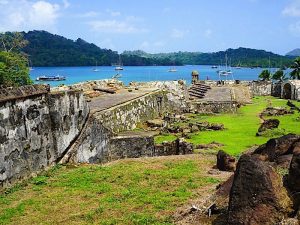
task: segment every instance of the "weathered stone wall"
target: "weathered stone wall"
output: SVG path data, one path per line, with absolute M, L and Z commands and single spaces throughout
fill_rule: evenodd
M 152 157 L 156 156 L 155 152 L 154 137 L 151 133 L 139 134 L 140 133 L 129 135 L 131 134 L 113 137 L 110 141 L 109 146 L 109 160 L 116 160 L 124 158 Z
M 95 113 L 94 115 L 97 119 L 101 121 L 103 125 L 111 130 L 115 133 L 124 132 L 122 131 L 132 130 L 136 128 L 138 122 L 140 122 L 155 118 L 167 112 L 171 109 L 169 100 L 166 92 L 162 91 L 157 91 L 139 98 L 111 108 L 110 109 Z
M 191 111 L 195 111 L 198 113 L 206 114 L 209 113 L 235 113 L 237 110 L 237 106 L 238 104 L 234 101 L 223 102 L 219 102 L 215 101 L 216 102 L 212 102 L 206 101 L 208 102 L 192 102 L 191 105 Z
M 300 81 L 298 80 L 287 80 L 289 81 L 282 82 L 281 85 L 281 95 L 280 93 L 281 98 L 285 99 L 300 100 Z
M 130 86 L 137 87 L 145 87 L 156 88 L 160 90 L 163 90 L 167 92 L 167 96 L 169 103 L 170 104 L 174 106 L 172 107 L 178 111 L 187 111 L 189 106 L 187 103 L 188 97 L 189 99 L 188 88 L 186 84 L 186 81 L 182 80 L 176 80 L 174 81 L 162 81 L 144 82 L 136 83 L 134 82 L 130 84 Z
M 87 103 L 84 98 L 82 92 L 76 91 L 70 91 L 66 92 L 60 92 L 55 94 L 49 94 L 49 106 L 51 123 L 51 127 L 52 133 L 54 140 L 54 148 L 57 153 L 59 159 L 66 150 L 70 144 L 77 136 L 80 132 L 87 118 L 89 111 Z
M 73 151 L 72 161 L 76 162 L 85 163 L 85 162 L 94 163 L 110 161 L 110 155 L 119 154 L 117 153 L 109 152 L 109 140 L 118 133 L 121 132 L 135 129 L 138 123 L 160 116 L 167 112 L 173 111 L 173 106 L 169 104 L 167 92 L 163 91 L 157 91 L 109 109 L 94 113 L 89 120 L 89 124 L 87 124 L 86 128 L 79 138 L 78 143 Z
M 272 82 L 270 81 L 253 81 L 251 84 L 251 89 L 253 96 L 271 96 L 272 92 Z
M 56 94 L 54 95 L 50 94 L 46 91 L 29 93 L 27 96 L 14 95 L 14 98 L 10 98 L 0 103 L 0 187 L 6 187 L 21 179 L 43 170 L 48 166 L 56 162 L 76 136 L 83 125 L 88 113 L 88 109 L 81 92 L 68 92 L 60 95 Z M 15 90 L 16 93 L 21 92 L 24 88 L 23 86 L 20 90 Z

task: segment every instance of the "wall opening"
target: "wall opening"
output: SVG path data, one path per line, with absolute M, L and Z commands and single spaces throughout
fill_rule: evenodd
M 286 99 L 291 99 L 292 97 L 292 87 L 290 83 L 286 83 L 283 88 L 283 98 Z

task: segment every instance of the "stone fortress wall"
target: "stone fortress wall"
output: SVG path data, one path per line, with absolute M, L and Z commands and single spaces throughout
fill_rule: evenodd
M 93 81 L 69 87 L 57 88 L 50 92 L 49 87 L 41 85 L 36 85 L 21 87 L 17 89 L 7 88 L 0 88 L 0 187 L 7 187 L 16 182 L 44 170 L 48 167 L 59 162 L 63 163 L 70 161 L 77 163 L 101 163 L 126 157 L 153 156 L 167 154 L 153 148 L 153 136 L 135 136 L 131 134 L 121 136 L 122 132 L 135 129 L 138 124 L 147 120 L 175 111 L 183 112 L 196 109 L 199 113 L 214 112 L 235 112 L 237 107 L 237 101 L 240 89 L 231 89 L 230 96 L 236 96 L 230 101 L 214 102 L 204 101 L 192 104 L 187 93 L 187 85 L 181 81 L 175 81 L 140 83 L 131 83 L 130 89 L 152 88 L 152 91 L 111 107 L 103 109 L 94 109 L 90 113 L 90 107 L 84 96 L 83 90 L 88 90 L 98 85 L 107 85 L 107 81 Z M 247 82 L 241 81 L 239 85 L 246 87 L 240 90 L 256 95 L 269 95 L 296 98 L 300 96 L 298 83 L 289 82 L 273 84 L 269 82 Z M 125 152 L 129 143 L 134 143 L 134 152 Z M 151 145 L 138 148 L 149 142 Z
M 84 124 L 89 112 L 88 106 L 83 96 L 83 92 L 73 91 L 54 93 L 50 93 L 48 87 L 37 85 L 21 87 L 17 89 L 3 88 L 0 91 L 0 186 L 5 187 L 9 186 L 19 180 L 43 170 L 56 163 L 79 133 Z

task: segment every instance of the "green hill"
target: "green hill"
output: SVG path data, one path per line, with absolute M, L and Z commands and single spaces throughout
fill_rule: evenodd
M 287 53 L 286 56 L 299 57 L 300 55 L 300 49 L 298 48 L 296 49 L 295 49 Z
M 126 51 L 122 54 L 127 55 L 136 55 L 142 57 L 152 58 L 162 60 L 166 58 L 170 59 L 173 62 L 184 64 L 203 65 L 216 65 L 225 64 L 225 58 L 227 54 L 228 60 L 228 64 L 233 66 L 264 67 L 269 67 L 269 61 L 271 66 L 272 67 L 276 67 L 289 66 L 292 61 L 290 57 L 283 56 L 262 50 L 259 50 L 247 48 L 239 48 L 237 49 L 229 49 L 225 51 L 221 51 L 213 53 L 189 52 L 165 53 L 153 54 L 149 54 L 139 50 L 135 51 Z
M 119 57 L 118 52 L 107 49 L 103 49 L 91 43 L 89 43 L 79 38 L 75 41 L 66 38 L 58 35 L 55 35 L 45 31 L 31 31 L 27 33 L 23 32 L 24 38 L 30 42 L 23 50 L 23 51 L 30 56 L 30 61 L 33 66 L 94 66 L 96 63 L 100 66 L 108 66 L 114 63 L 118 62 Z M 216 65 L 225 64 L 225 55 L 227 55 L 229 64 L 233 66 L 252 66 L 269 67 L 269 60 L 272 67 L 276 67 L 289 66 L 292 61 L 292 57 L 283 56 L 262 50 L 251 49 L 247 48 L 240 48 L 236 49 L 230 49 L 223 51 L 212 53 L 190 52 L 163 53 L 155 54 L 150 54 L 139 50 L 135 51 L 126 51 L 121 54 L 123 64 L 127 66 L 139 66 L 162 65 Z

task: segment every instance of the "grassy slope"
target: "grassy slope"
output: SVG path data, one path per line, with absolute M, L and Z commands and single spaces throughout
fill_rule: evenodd
M 216 116 L 199 117 L 199 120 L 204 120 L 208 121 L 212 123 L 224 123 L 226 130 L 222 131 L 211 131 L 199 132 L 192 136 L 190 140 L 192 143 L 197 144 L 203 143 L 205 144 L 210 143 L 214 141 L 225 144 L 223 148 L 228 153 L 235 155 L 239 155 L 243 151 L 248 148 L 254 145 L 259 145 L 265 143 L 270 137 L 256 137 L 256 133 L 260 124 L 260 120 L 258 114 L 269 105 L 276 106 L 280 106 L 285 107 L 287 102 L 286 100 L 278 99 L 271 97 L 257 97 L 253 99 L 253 104 L 248 105 L 243 107 L 239 109 L 237 114 L 234 115 L 230 114 L 223 114 Z M 277 117 L 275 117 L 281 121 L 279 128 L 284 129 L 284 133 L 295 133 L 300 134 L 300 122 L 295 119 L 300 116 L 298 112 L 293 115 L 288 115 Z M 293 102 L 299 106 L 300 106 L 299 102 Z
M 214 164 L 214 157 L 210 156 L 190 155 L 192 156 L 177 156 L 132 160 L 124 160 L 105 166 L 96 165 L 73 168 L 62 167 L 31 180 L 27 186 L 16 189 L 7 194 L 0 196 L 0 224 L 125 224 L 171 224 L 170 216 L 174 213 L 176 208 L 186 203 L 189 199 L 201 196 L 201 190 L 212 190 L 220 180 L 207 174 L 207 170 Z

